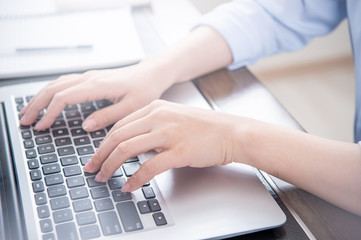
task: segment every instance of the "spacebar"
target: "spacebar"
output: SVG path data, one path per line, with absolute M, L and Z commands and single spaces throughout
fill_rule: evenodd
M 143 226 L 137 211 L 135 205 L 132 201 L 128 201 L 126 202 L 122 202 L 117 204 L 117 209 L 124 227 L 124 231 L 127 232 L 143 229 Z
M 76 228 L 74 223 L 73 222 L 69 222 L 64 224 L 56 225 L 56 229 L 58 240 L 76 240 L 80 239 L 78 237 Z

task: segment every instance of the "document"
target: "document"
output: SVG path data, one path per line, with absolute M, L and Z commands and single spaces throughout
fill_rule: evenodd
M 130 6 L 109 10 L 73 12 L 50 14 L 44 14 L 36 16 L 32 16 L 0 18 L 0 79 L 60 73 L 78 72 L 87 70 L 123 66 L 138 62 L 145 56 L 135 28 L 131 13 Z

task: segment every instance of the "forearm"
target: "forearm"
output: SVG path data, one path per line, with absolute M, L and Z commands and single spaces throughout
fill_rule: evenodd
M 242 144 L 242 150 L 246 153 L 246 157 L 238 161 L 247 160 L 247 163 L 306 190 L 332 203 L 356 214 L 361 215 L 361 152 L 360 147 L 356 144 L 346 143 L 325 139 L 301 132 L 278 126 L 258 122 L 244 132 L 239 134 L 240 144 Z
M 189 80 L 224 67 L 232 62 L 232 54 L 226 42 L 218 32 L 211 28 L 206 26 L 202 26 L 195 29 L 184 39 L 177 44 L 168 48 L 160 53 L 145 59 L 142 64 L 150 67 L 156 69 L 169 86 L 175 83 Z

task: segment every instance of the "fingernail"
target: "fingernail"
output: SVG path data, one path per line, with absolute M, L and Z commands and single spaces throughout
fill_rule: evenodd
M 131 187 L 129 183 L 130 182 L 126 182 L 121 189 L 122 192 L 130 192 L 131 188 Z
M 20 120 L 21 125 L 22 124 L 26 124 L 29 120 L 29 114 L 24 114 Z
M 89 131 L 95 128 L 97 124 L 95 120 L 92 118 L 90 118 L 83 122 L 82 126 L 84 130 Z
M 100 170 L 99 173 L 96 175 L 95 180 L 95 181 L 100 182 L 106 182 L 106 178 L 105 177 Z
M 45 129 L 44 124 L 44 122 L 43 119 L 39 120 L 39 123 L 38 121 L 34 128 L 36 130 L 40 130 Z
M 94 168 L 93 162 L 92 164 L 92 161 L 90 161 L 87 163 L 86 164 L 83 168 L 83 169 L 85 172 L 89 172 L 93 170 L 92 169 Z

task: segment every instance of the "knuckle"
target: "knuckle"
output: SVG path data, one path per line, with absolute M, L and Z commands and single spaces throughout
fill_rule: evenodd
M 118 153 L 122 155 L 125 155 L 129 150 L 129 146 L 128 142 L 123 142 L 119 144 L 116 150 L 117 152 Z

